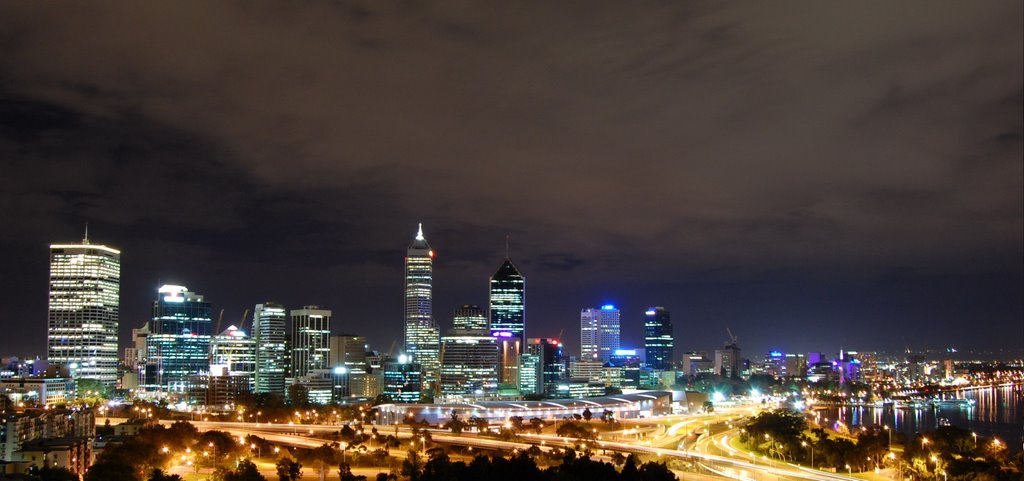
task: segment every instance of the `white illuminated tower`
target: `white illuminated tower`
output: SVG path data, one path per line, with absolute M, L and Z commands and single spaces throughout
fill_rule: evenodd
M 255 393 L 273 393 L 284 396 L 286 388 L 285 383 L 285 374 L 287 370 L 289 354 L 286 350 L 287 326 L 287 312 L 283 306 L 269 302 L 255 305 L 252 334 L 256 348 Z
M 407 355 L 411 356 L 414 362 L 422 366 L 424 383 L 432 387 L 436 385 L 439 373 L 440 335 L 438 327 L 432 318 L 432 269 L 434 254 L 423 235 L 422 224 L 420 224 L 415 239 L 408 249 L 405 261 L 405 350 Z
M 54 244 L 50 246 L 47 359 L 50 364 L 65 367 L 74 379 L 93 379 L 108 387 L 116 387 L 118 375 L 118 338 L 120 270 L 120 251 L 107 246 L 90 244 L 87 230 L 81 244 Z
M 613 305 L 608 304 L 598 308 L 589 308 L 581 310 L 581 360 L 597 360 L 605 362 L 620 348 L 620 311 Z

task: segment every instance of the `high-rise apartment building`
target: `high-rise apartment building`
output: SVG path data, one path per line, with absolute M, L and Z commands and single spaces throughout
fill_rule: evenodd
M 581 360 L 597 360 L 606 363 L 620 348 L 620 311 L 613 305 L 608 304 L 598 308 L 589 308 L 581 310 Z
M 252 337 L 255 343 L 256 355 L 255 393 L 272 393 L 284 396 L 286 391 L 285 379 L 290 357 L 286 347 L 287 330 L 286 326 L 287 312 L 283 306 L 268 302 L 255 305 L 253 321 Z
M 460 330 L 473 330 L 486 331 L 490 329 L 486 312 L 477 305 L 465 304 L 455 311 L 453 319 L 453 329 Z
M 646 364 L 653 369 L 665 370 L 673 368 L 674 346 L 673 329 L 669 311 L 663 307 L 650 307 L 645 311 L 644 334 Z
M 146 357 L 145 384 L 150 388 L 183 395 L 191 388 L 206 388 L 196 385 L 195 378 L 209 376 L 210 346 L 213 328 L 211 314 L 211 306 L 202 295 L 191 292 L 185 286 L 165 285 L 158 288 L 158 297 L 153 306 L 153 315 L 149 325 L 150 332 L 146 337 Z
M 501 363 L 500 384 L 519 385 L 519 375 L 520 355 L 525 344 L 525 278 L 507 256 L 505 260 L 491 277 L 489 284 L 489 313 L 491 333 L 498 338 L 501 345 Z
M 434 253 L 425 239 L 420 223 L 416 237 L 408 249 L 405 259 L 405 348 L 407 355 L 412 356 L 413 362 L 422 366 L 424 383 L 434 387 L 438 378 L 440 347 L 440 332 L 432 316 L 432 273 Z
M 108 387 L 115 387 L 118 376 L 118 337 L 120 270 L 120 251 L 103 245 L 90 244 L 87 231 L 81 244 L 54 244 L 50 246 L 47 359 L 49 364 L 63 366 L 75 379 L 93 379 Z
M 292 323 L 292 377 L 297 378 L 308 375 L 312 371 L 326 371 L 330 369 L 330 324 L 332 312 L 315 305 L 308 305 L 290 312 Z

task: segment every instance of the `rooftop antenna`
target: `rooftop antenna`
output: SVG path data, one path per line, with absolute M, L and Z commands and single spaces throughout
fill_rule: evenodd
M 88 222 L 86 222 L 85 225 L 85 230 L 83 240 L 83 244 L 89 244 L 88 227 Z
M 420 241 L 425 240 L 423 233 L 422 227 L 422 223 L 418 223 L 418 231 L 415 239 Z

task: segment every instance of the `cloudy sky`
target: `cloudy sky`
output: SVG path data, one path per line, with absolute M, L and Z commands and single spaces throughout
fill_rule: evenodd
M 159 283 L 181 283 L 204 295 L 233 322 L 257 301 L 324 305 L 335 310 L 335 331 L 358 332 L 384 351 L 402 334 L 402 258 L 419 221 L 436 252 L 435 313 L 443 328 L 462 303 L 486 304 L 486 280 L 504 258 L 505 236 L 511 236 L 511 256 L 527 277 L 527 335 L 563 336 L 576 353 L 580 308 L 612 302 L 622 307 L 625 344 L 640 339 L 643 308 L 660 304 L 671 309 L 679 350 L 715 349 L 732 329 L 751 358 L 772 347 L 790 351 L 937 349 L 1024 349 L 1022 116 L 1024 112 L 1023 11 L 1021 2 L 830 3 L 742 4 L 675 2 L 517 2 L 483 6 L 477 2 L 245 2 L 5 2 L 0 5 L 0 326 L 0 353 L 44 354 L 48 242 L 78 240 L 87 221 L 92 240 L 123 249 L 122 341 L 145 320 Z

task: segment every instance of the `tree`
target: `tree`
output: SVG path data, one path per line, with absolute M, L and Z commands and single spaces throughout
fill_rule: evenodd
M 453 411 L 451 417 L 449 421 L 442 426 L 445 428 L 450 429 L 453 434 L 460 434 L 466 426 L 466 423 L 460 419 L 458 415 Z
M 304 385 L 296 383 L 289 386 L 288 391 L 288 398 L 293 406 L 298 407 L 305 407 L 309 405 L 308 390 Z
M 520 416 L 511 416 L 509 419 L 513 430 L 517 432 L 524 430 L 524 418 Z
M 66 468 L 45 466 L 39 470 L 37 475 L 40 481 L 79 481 L 79 476 Z
M 111 461 L 102 461 L 92 466 L 87 473 L 84 479 L 86 481 L 139 481 L 138 473 L 136 469 L 130 465 L 119 462 Z
M 280 481 L 295 481 L 301 478 L 301 473 L 302 465 L 295 460 L 287 456 L 286 456 L 279 459 L 276 464 L 276 471 Z
M 245 459 L 240 462 L 235 470 L 225 473 L 224 481 L 267 481 L 265 477 L 260 473 L 256 465 L 252 461 Z
M 621 467 L 626 461 L 626 457 L 622 453 L 618 452 L 614 452 L 611 458 L 612 462 L 617 466 Z
M 583 419 L 587 422 L 590 422 L 592 418 L 593 414 L 589 409 L 590 408 L 585 408 L 582 414 Z
M 353 474 L 351 468 L 349 464 L 343 462 L 339 463 L 339 467 L 338 472 L 340 481 L 364 481 L 368 478 L 366 476 L 362 475 L 357 476 Z
M 307 452 L 304 460 L 312 464 L 320 475 L 320 479 L 324 479 L 328 470 L 328 466 L 336 464 L 338 459 L 338 453 L 334 448 L 326 444 Z
M 614 414 L 612 411 L 605 409 L 600 418 L 602 422 L 609 423 L 613 423 L 615 420 Z
M 473 417 L 468 421 L 475 426 L 478 432 L 484 432 L 489 430 L 489 423 L 486 419 L 478 417 Z
M 714 403 L 711 401 L 704 401 L 702 407 L 703 412 L 708 413 L 713 413 L 714 411 Z
M 529 420 L 530 426 L 534 430 L 536 434 L 541 434 L 542 430 L 545 425 L 544 421 L 538 417 L 534 417 Z
M 400 473 L 403 476 L 409 477 L 410 481 L 417 481 L 423 472 L 424 464 L 419 454 L 415 451 L 409 451 L 405 460 L 403 461 Z

